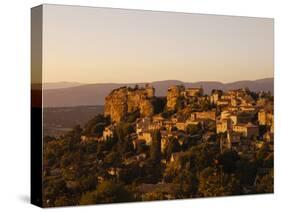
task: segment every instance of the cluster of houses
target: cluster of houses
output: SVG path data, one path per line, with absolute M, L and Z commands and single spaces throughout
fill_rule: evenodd
M 138 142 L 141 142 L 150 145 L 152 141 L 153 131 L 158 128 L 161 133 L 161 150 L 164 151 L 169 141 L 173 138 L 177 138 L 180 144 L 191 137 L 197 136 L 201 142 L 209 142 L 211 137 L 219 137 L 221 149 L 235 149 L 239 152 L 253 152 L 256 148 L 261 146 L 263 142 L 273 142 L 274 123 L 273 112 L 273 101 L 260 96 L 255 99 L 249 94 L 250 90 L 244 89 L 232 90 L 225 92 L 218 90 L 214 90 L 211 95 L 207 95 L 203 96 L 203 88 L 187 88 L 188 94 L 184 98 L 195 98 L 202 99 L 202 97 L 208 100 L 211 109 L 206 111 L 187 110 L 189 111 L 187 116 L 175 112 L 170 118 L 164 118 L 160 113 L 152 116 L 138 118 L 135 123 L 135 133 L 132 134 L 134 145 Z M 203 130 L 197 135 L 190 135 L 186 130 L 189 125 L 198 126 Z M 104 140 L 113 135 L 114 125 L 110 125 L 104 129 L 103 136 Z M 261 126 L 265 129 L 262 134 L 260 130 Z
M 245 89 L 238 89 L 229 91 L 224 94 L 219 92 L 215 92 L 211 95 L 211 99 L 212 103 L 219 107 L 219 115 L 216 120 L 216 134 L 225 133 L 226 137 L 222 139 L 221 146 L 228 148 L 233 148 L 239 151 L 246 150 L 249 152 L 254 151 L 256 148 L 261 146 L 263 142 L 273 142 L 274 125 L 273 110 L 273 101 L 270 101 L 259 96 L 256 101 L 248 93 L 249 91 Z M 261 127 L 265 128 L 265 133 L 261 133 Z

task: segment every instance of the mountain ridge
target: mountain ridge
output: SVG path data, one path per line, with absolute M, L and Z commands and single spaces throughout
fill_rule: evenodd
M 57 83 L 53 84 L 57 86 L 55 88 L 51 88 L 50 84 L 47 83 L 43 85 L 43 103 L 45 107 L 67 107 L 71 106 L 92 105 L 104 105 L 104 101 L 105 97 L 109 94 L 111 90 L 124 86 L 129 86 L 133 87 L 137 84 L 139 86 L 145 86 L 146 82 L 136 83 L 92 83 L 86 84 L 74 82 L 69 83 L 67 82 L 62 82 L 65 86 L 60 85 Z M 165 96 L 169 86 L 181 84 L 187 87 L 198 87 L 202 86 L 206 94 L 210 94 L 212 89 L 220 89 L 224 91 L 228 90 L 248 87 L 251 90 L 256 92 L 259 91 L 269 91 L 273 93 L 274 78 L 262 78 L 264 79 L 250 80 L 244 80 L 227 83 L 223 83 L 218 81 L 210 81 L 188 82 L 184 82 L 177 80 L 169 80 L 157 81 L 149 83 L 154 87 L 156 92 L 156 96 Z M 70 85 L 75 85 L 73 86 L 67 87 Z

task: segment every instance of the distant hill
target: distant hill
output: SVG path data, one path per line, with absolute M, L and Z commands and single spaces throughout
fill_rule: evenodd
M 104 110 L 104 106 L 100 106 L 97 105 L 93 106 L 84 106 L 68 107 L 44 108 L 43 113 L 44 118 L 43 121 L 44 121 L 43 128 L 44 136 L 48 135 L 53 136 L 58 136 L 62 135 L 71 130 L 74 126 L 79 125 L 83 128 L 87 122 L 98 114 L 103 114 Z
M 75 82 L 52 82 L 48 83 L 44 83 L 43 86 L 44 89 L 57 89 L 66 88 L 78 86 L 83 85 L 83 83 Z
M 136 85 L 136 83 L 110 83 L 90 84 L 70 83 L 65 82 L 65 83 L 56 84 L 45 86 L 44 93 L 43 102 L 46 107 L 63 107 L 85 105 L 104 105 L 104 99 L 113 89 L 124 86 L 130 86 L 132 87 Z M 168 87 L 172 85 L 177 85 L 182 84 L 188 87 L 197 87 L 202 86 L 205 93 L 210 94 L 212 89 L 220 89 L 226 91 L 231 89 L 235 89 L 248 87 L 251 91 L 269 91 L 273 93 L 273 85 L 274 81 L 273 78 L 268 78 L 264 79 L 250 81 L 248 80 L 229 83 L 224 83 L 213 81 L 189 82 L 182 82 L 177 80 L 173 80 L 159 81 L 150 83 L 156 90 L 156 96 L 165 96 L 167 92 Z M 137 83 L 140 86 L 145 86 L 146 83 Z

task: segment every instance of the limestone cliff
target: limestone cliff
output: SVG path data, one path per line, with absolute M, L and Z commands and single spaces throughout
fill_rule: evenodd
M 155 92 L 154 88 L 150 86 L 146 86 L 145 88 L 137 88 L 123 87 L 113 90 L 105 99 L 105 111 L 104 115 L 106 116 L 110 116 L 112 121 L 115 122 L 120 122 L 123 116 L 129 113 L 135 112 L 135 111 L 139 110 L 141 115 L 144 116 L 149 116 L 153 115 L 154 110 L 152 102 L 152 98 L 154 98 Z

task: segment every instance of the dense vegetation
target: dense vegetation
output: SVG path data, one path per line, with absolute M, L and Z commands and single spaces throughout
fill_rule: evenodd
M 44 144 L 44 177 L 43 188 L 44 190 L 44 206 L 56 206 L 121 202 L 180 198 L 203 197 L 273 192 L 273 170 L 268 174 L 263 174 L 261 170 L 266 169 L 273 169 L 273 154 L 268 150 L 268 146 L 264 145 L 256 154 L 256 160 L 250 160 L 239 156 L 237 152 L 230 150 L 221 152 L 215 139 L 214 144 L 190 141 L 189 146 L 187 141 L 181 145 L 177 139 L 172 139 L 165 152 L 161 153 L 160 145 L 161 135 L 159 131 L 155 131 L 153 135 L 153 141 L 150 147 L 140 143 L 135 148 L 130 137 L 130 123 L 121 122 L 116 129 L 113 136 L 104 142 L 95 141 L 84 143 L 80 140 L 81 135 L 86 134 L 96 135 L 101 132 L 97 126 L 101 125 L 104 127 L 109 121 L 101 116 L 97 116 L 87 124 L 84 130 L 77 126 L 69 133 L 60 139 L 46 140 Z M 155 184 L 160 182 L 168 187 L 152 189 L 147 192 L 141 192 L 142 184 Z M 174 152 L 179 152 L 179 158 L 167 163 L 162 163 L 161 159 L 169 159 Z M 145 160 L 128 162 L 130 158 L 145 153 Z M 186 129 L 192 131 L 199 129 Z M 174 185 L 168 188 L 170 184 Z

